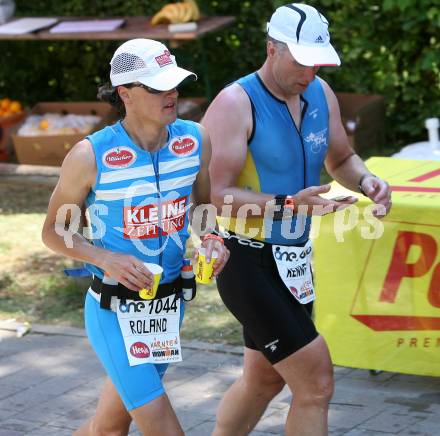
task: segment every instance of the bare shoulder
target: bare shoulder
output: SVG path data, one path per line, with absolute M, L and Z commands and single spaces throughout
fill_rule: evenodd
M 66 156 L 63 162 L 60 175 L 62 179 L 76 180 L 77 182 L 82 184 L 84 183 L 90 186 L 93 186 L 96 176 L 96 167 L 95 156 L 92 144 L 89 140 L 85 139 L 75 144 L 75 145 Z
M 209 107 L 207 111 L 207 115 L 209 112 L 226 111 L 226 114 L 233 114 L 246 108 L 250 108 L 250 101 L 248 96 L 242 87 L 235 83 L 225 88 L 218 94 Z
M 203 149 L 202 158 L 205 162 L 206 158 L 209 161 L 211 154 L 211 146 L 210 137 L 206 128 L 202 124 L 195 122 L 197 123 L 195 123 L 201 135 L 202 139 L 202 145 Z
M 248 96 L 241 86 L 237 84 L 232 84 L 220 92 L 212 102 L 208 108 L 202 121 L 202 123 L 208 130 L 213 141 L 215 140 L 214 134 L 227 135 L 235 133 L 241 135 L 241 132 L 249 137 L 252 127 L 252 113 L 251 104 Z
M 197 122 L 194 122 L 194 124 L 195 124 L 197 128 L 200 132 L 203 138 L 206 134 L 206 128 L 201 124 Z
M 204 149 L 208 148 L 210 149 L 211 148 L 210 139 L 208 132 L 206 128 L 206 127 L 201 124 L 196 122 L 197 123 L 195 123 L 201 135 L 202 139 L 202 145 L 204 148 Z

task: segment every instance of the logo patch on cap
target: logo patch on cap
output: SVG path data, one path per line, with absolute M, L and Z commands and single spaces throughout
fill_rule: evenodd
M 129 167 L 136 161 L 137 157 L 136 153 L 132 148 L 122 146 L 113 148 L 104 153 L 102 158 L 102 162 L 106 167 L 114 169 L 125 168 Z
M 163 54 L 156 57 L 155 58 L 158 64 L 161 68 L 167 65 L 169 65 L 173 63 L 170 52 L 167 50 L 165 50 Z
M 184 135 L 186 136 L 177 137 L 172 139 L 169 146 L 169 149 L 171 153 L 178 157 L 185 157 L 194 153 L 198 150 L 198 143 L 197 139 L 190 135 Z

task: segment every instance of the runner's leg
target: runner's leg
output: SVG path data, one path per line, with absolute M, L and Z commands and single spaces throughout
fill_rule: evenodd
M 294 396 L 286 423 L 285 436 L 322 436 L 327 435 L 328 423 L 328 405 L 333 393 L 333 369 L 327 345 L 322 337 L 318 336 L 313 341 L 290 356 L 275 364 L 274 367 L 287 383 Z
M 154 436 L 184 436 L 184 433 L 180 425 L 177 417 L 166 394 L 163 395 L 144 405 L 130 411 L 130 414 L 133 418 L 138 428 L 143 435 Z
M 145 434 L 152 435 L 182 435 L 183 433 L 176 416 L 165 393 L 161 379 L 168 365 L 147 363 L 141 365 L 129 366 L 127 360 L 127 356 L 120 328 L 114 312 L 100 309 L 99 304 L 92 295 L 88 293 L 85 307 L 86 327 L 90 343 L 94 349 L 111 379 L 111 390 L 102 395 L 100 406 L 102 421 L 105 425 L 109 419 L 113 423 L 112 410 L 121 418 L 120 423 L 125 422 L 129 423 L 130 417 L 134 419 L 139 429 Z M 91 420 L 89 427 L 92 431 L 99 428 L 100 421 L 96 417 Z M 93 436 L 97 434 L 110 434 L 106 433 L 92 432 Z M 121 412 L 120 404 L 126 409 Z M 183 309 L 180 314 L 183 319 Z M 127 418 L 127 409 L 129 414 Z
M 228 389 L 221 402 L 217 412 L 217 419 L 214 431 L 213 436 L 237 436 L 246 435 L 250 433 L 266 409 L 269 403 L 281 390 L 285 384 L 282 378 L 274 369 L 261 352 L 245 347 L 244 350 L 244 363 L 242 376 Z
M 130 425 L 132 419 L 122 402 L 111 380 L 107 378 L 99 400 L 95 415 L 76 431 L 72 436 L 94 436 L 98 435 L 121 436 L 125 436 L 128 434 Z

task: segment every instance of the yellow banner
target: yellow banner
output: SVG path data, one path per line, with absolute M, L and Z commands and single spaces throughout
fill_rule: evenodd
M 357 204 L 356 212 L 345 211 L 345 221 L 336 214 L 314 219 L 313 232 L 317 234 L 314 244 L 314 260 L 317 294 L 316 307 L 316 322 L 318 330 L 326 339 L 335 364 L 360 368 L 394 371 L 412 374 L 440 376 L 440 162 L 399 160 L 390 158 L 372 158 L 367 163 L 370 170 L 388 181 L 393 191 L 393 207 L 391 213 L 384 219 L 374 224 L 368 211 L 371 202 L 363 197 Z M 348 192 L 335 183 L 330 195 Z M 348 224 L 350 214 L 356 218 L 356 225 Z

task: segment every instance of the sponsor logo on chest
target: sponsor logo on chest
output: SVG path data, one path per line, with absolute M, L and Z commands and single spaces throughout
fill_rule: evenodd
M 185 135 L 183 136 L 175 137 L 170 141 L 169 148 L 170 152 L 175 156 L 180 157 L 185 157 L 195 153 L 198 149 L 198 142 L 196 138 L 190 135 Z
M 168 235 L 183 230 L 185 221 L 187 197 L 182 197 L 174 200 L 164 202 L 159 205 L 149 205 L 124 207 L 124 238 L 129 239 L 140 239 L 157 238 L 161 229 L 163 235 Z
M 305 142 L 309 145 L 310 145 L 311 151 L 315 153 L 319 153 L 327 144 L 327 128 L 317 132 L 312 132 L 304 138 Z
M 103 165 L 108 168 L 115 169 L 127 168 L 136 162 L 137 156 L 136 152 L 132 149 L 128 147 L 122 146 L 118 146 L 120 147 L 115 147 L 107 151 L 103 154 L 102 161 Z

